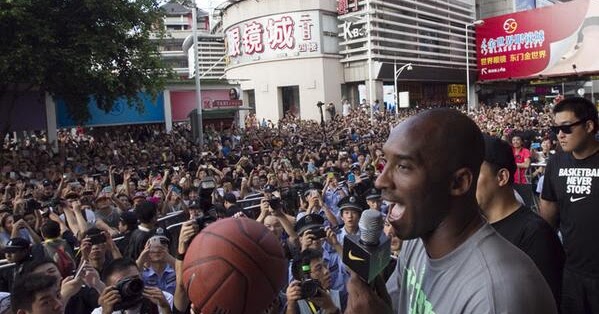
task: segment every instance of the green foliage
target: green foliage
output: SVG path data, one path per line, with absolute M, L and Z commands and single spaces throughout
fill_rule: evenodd
M 158 49 L 158 39 L 163 37 L 162 13 L 159 7 L 161 1 L 153 0 L 0 0 L 0 98 L 5 91 L 24 86 L 34 86 L 49 93 L 55 98 L 63 98 L 67 104 L 69 115 L 78 123 L 89 121 L 90 115 L 87 105 L 90 96 L 96 97 L 99 108 L 109 112 L 117 98 L 126 97 L 131 105 L 143 112 L 143 103 L 138 97 L 138 91 L 145 91 L 156 97 L 172 72 L 162 63 Z

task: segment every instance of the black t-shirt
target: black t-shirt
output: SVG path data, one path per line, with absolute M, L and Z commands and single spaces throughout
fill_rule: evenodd
M 561 288 L 563 267 L 565 258 L 562 246 L 556 233 L 550 225 L 542 218 L 527 207 L 523 206 L 505 218 L 490 225 L 506 239 L 524 252 L 532 259 L 539 269 L 549 285 L 558 304 L 561 297 Z
M 152 232 L 139 229 L 137 229 L 131 232 L 131 236 L 129 240 L 129 244 L 126 250 L 123 255 L 135 261 L 139 256 L 143 250 L 148 239 L 152 236 Z
M 570 270 L 594 277 L 599 277 L 599 246 L 596 241 L 599 236 L 599 152 L 581 160 L 575 159 L 571 154 L 560 152 L 551 157 L 546 168 L 542 194 L 542 198 L 549 201 L 556 202 L 559 208 L 559 225 L 563 238 L 563 242 L 566 255 L 566 267 Z
M 99 307 L 98 301 L 99 297 L 99 293 L 95 289 L 85 286 L 84 286 L 73 296 L 69 300 L 65 308 L 65 313 L 69 313 L 88 314 L 92 313 L 95 308 Z

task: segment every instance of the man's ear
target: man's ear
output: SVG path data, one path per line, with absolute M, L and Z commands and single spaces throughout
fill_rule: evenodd
M 591 120 L 587 120 L 584 125 L 586 133 L 592 133 L 597 131 L 595 127 L 594 126 L 594 122 Z
M 473 186 L 473 175 L 470 169 L 466 168 L 460 168 L 453 173 L 452 179 L 450 187 L 450 194 L 453 196 L 461 196 L 467 194 Z
M 499 186 L 502 187 L 506 186 L 509 182 L 510 181 L 511 173 L 505 168 L 501 168 L 497 173 L 496 177 Z

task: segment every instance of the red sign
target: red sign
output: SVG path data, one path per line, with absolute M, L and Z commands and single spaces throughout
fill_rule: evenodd
M 590 50 L 582 51 L 599 45 L 599 36 L 594 34 L 590 36 L 584 36 L 585 33 L 594 33 L 596 27 L 593 22 L 599 15 L 599 1 L 591 0 L 577 0 L 567 3 L 557 4 L 552 6 L 485 19 L 483 25 L 476 27 L 477 60 L 479 80 L 493 80 L 565 75 L 577 73 L 595 71 L 599 70 L 599 63 L 595 62 L 596 57 L 591 57 Z
M 213 89 L 211 90 L 202 90 L 202 101 L 204 110 L 224 108 L 234 108 L 242 106 L 242 101 L 238 99 L 238 92 L 232 93 L 232 89 Z M 196 108 L 195 91 L 191 90 L 183 90 L 181 91 L 170 91 L 172 120 L 176 122 L 187 120 L 190 112 Z

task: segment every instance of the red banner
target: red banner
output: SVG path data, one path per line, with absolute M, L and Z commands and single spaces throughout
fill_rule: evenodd
M 558 76 L 588 72 L 599 71 L 599 63 L 593 53 L 599 45 L 599 13 L 599 1 L 593 0 L 578 0 L 547 7 L 485 19 L 483 25 L 476 27 L 477 60 L 479 81 L 538 77 L 543 76 Z

